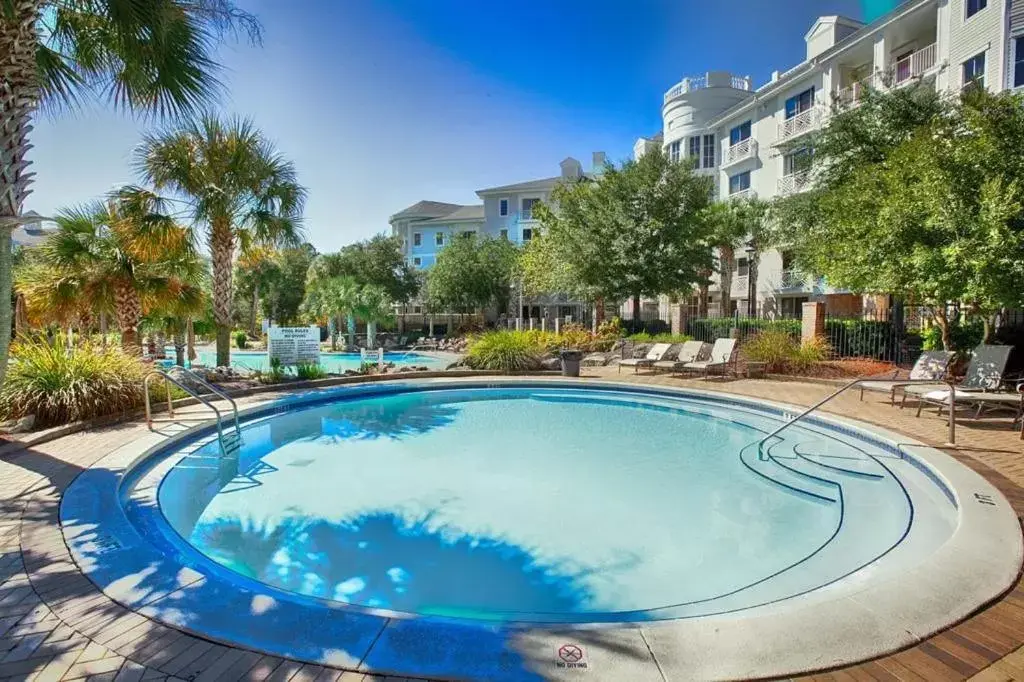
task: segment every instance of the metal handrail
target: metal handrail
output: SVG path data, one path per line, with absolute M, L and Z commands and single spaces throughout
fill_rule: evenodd
M 777 437 L 780 432 L 847 390 L 865 381 L 897 381 L 902 384 L 945 384 L 949 386 L 949 442 L 955 445 L 955 384 L 952 379 L 944 380 L 925 379 L 915 380 L 887 380 L 876 377 L 859 377 L 843 386 L 781 425 L 763 438 L 758 441 L 758 459 L 764 462 L 767 458 L 764 451 L 764 444 L 772 438 Z
M 184 374 L 192 380 L 206 388 L 212 393 L 227 401 L 231 405 L 233 413 L 233 417 L 236 433 L 240 434 L 239 415 L 237 404 L 227 393 L 217 388 L 208 382 L 199 375 L 191 370 L 178 365 L 173 366 L 160 371 L 169 374 L 176 371 Z
M 220 410 L 214 406 L 212 402 L 189 388 L 166 372 L 154 369 L 147 373 L 144 379 L 145 412 L 147 425 L 151 428 L 153 422 L 151 410 L 149 389 L 150 379 L 154 376 L 161 376 L 165 382 L 173 383 L 187 393 L 211 409 L 216 415 L 216 424 L 218 441 L 222 455 L 227 456 L 227 452 L 224 442 L 222 423 L 222 416 Z M 173 409 L 168 385 L 168 405 L 170 416 L 173 417 Z

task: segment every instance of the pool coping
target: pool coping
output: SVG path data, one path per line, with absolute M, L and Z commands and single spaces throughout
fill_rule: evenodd
M 661 679 L 668 673 L 704 679 L 771 677 L 831 668 L 874 657 L 908 646 L 958 621 L 1005 592 L 1017 581 L 1023 552 L 1018 521 L 1006 499 L 981 476 L 937 450 L 899 434 L 869 424 L 826 414 L 817 419 L 884 438 L 914 449 L 913 458 L 924 462 L 955 490 L 970 493 L 958 497 L 962 521 L 950 539 L 924 565 L 841 596 L 815 594 L 732 614 L 636 624 L 501 626 L 459 623 L 428 617 L 406 618 L 377 616 L 342 607 L 330 610 L 332 625 L 317 617 L 317 630 L 303 633 L 309 637 L 329 635 L 335 645 L 347 636 L 353 651 L 316 656 L 314 650 L 296 650 L 294 642 L 273 641 L 272 631 L 255 638 L 252 618 L 229 618 L 241 632 L 199 626 L 169 607 L 187 600 L 189 609 L 206 608 L 208 618 L 223 625 L 215 616 L 245 602 L 266 602 L 268 595 L 237 595 L 208 589 L 207 578 L 188 568 L 161 565 L 162 556 L 143 558 L 138 538 L 117 537 L 132 530 L 117 515 L 120 504 L 111 505 L 123 474 L 154 454 L 210 428 L 205 423 L 168 438 L 157 435 L 115 450 L 68 486 L 61 508 L 62 520 L 68 521 L 65 538 L 81 570 L 114 600 L 151 618 L 204 637 L 273 654 L 368 672 L 443 678 L 520 679 L 522 661 L 542 667 L 544 676 L 561 674 L 555 654 L 561 644 L 579 642 L 592 653 L 591 669 L 615 669 L 618 679 Z M 763 406 L 765 401 L 701 389 L 641 386 L 630 383 L 559 378 L 490 376 L 428 379 L 405 377 L 407 384 L 449 386 L 511 384 L 567 385 L 583 388 L 597 386 L 650 394 L 693 395 Z M 97 569 L 94 559 L 80 553 L 81 529 L 87 523 L 97 545 L 114 542 L 112 554 L 127 560 Z M 316 391 L 254 405 L 241 412 L 251 415 L 282 405 L 312 402 L 318 398 Z M 141 569 L 163 576 L 161 588 L 138 599 L 138 574 Z M 300 614 L 276 603 L 282 614 L 276 624 L 301 622 Z M 615 655 L 585 643 L 594 639 L 614 643 Z M 189 598 L 189 592 L 217 597 L 217 601 Z M 771 406 L 795 411 L 803 408 L 772 401 Z M 374 392 L 365 390 L 329 390 L 333 394 Z M 96 470 L 116 475 L 89 475 Z

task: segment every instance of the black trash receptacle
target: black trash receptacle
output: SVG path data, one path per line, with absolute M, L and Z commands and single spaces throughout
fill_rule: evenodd
M 567 349 L 560 352 L 560 356 L 562 367 L 562 376 L 573 377 L 578 377 L 580 373 L 580 363 L 583 357 L 583 351 Z

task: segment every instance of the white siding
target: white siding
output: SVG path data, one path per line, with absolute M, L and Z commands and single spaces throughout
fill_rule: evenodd
M 982 52 L 986 54 L 986 86 L 990 89 L 1002 89 L 1004 81 L 1003 36 L 1004 8 L 1004 0 L 989 0 L 986 8 L 966 19 L 966 0 L 949 0 L 950 8 L 950 48 L 949 63 L 951 72 L 948 86 L 952 89 L 962 85 L 962 65 L 964 61 Z

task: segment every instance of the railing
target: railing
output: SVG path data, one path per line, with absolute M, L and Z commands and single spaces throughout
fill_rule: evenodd
M 726 146 L 724 150 L 721 165 L 724 167 L 748 159 L 757 157 L 758 151 L 758 144 L 756 140 L 752 138 L 748 138 L 732 145 Z
M 809 169 L 785 175 L 778 179 L 777 187 L 779 195 L 787 195 L 797 193 L 809 187 L 811 183 L 811 173 Z
M 825 108 L 819 105 L 813 105 L 808 109 L 786 120 L 779 124 L 779 130 L 778 141 L 781 142 L 798 136 L 817 129 L 822 123 L 828 114 Z
M 754 189 L 748 187 L 748 188 L 729 193 L 727 196 L 728 199 L 738 199 L 751 198 L 757 195 L 753 190 Z
M 836 99 L 841 106 L 850 107 L 856 106 L 860 104 L 867 90 L 867 86 L 863 83 L 857 82 L 845 88 L 838 90 L 836 94 Z
M 894 86 L 902 85 L 914 78 L 920 77 L 937 66 L 937 44 L 933 43 L 896 62 L 893 66 L 893 82 Z
M 734 276 L 733 281 L 732 293 L 741 293 L 743 298 L 747 298 L 749 280 L 748 275 L 744 274 L 742 275 L 738 274 Z
M 666 102 L 683 94 L 710 87 L 725 87 L 725 82 L 719 82 L 718 78 L 714 77 L 710 79 L 706 76 L 684 78 L 665 93 L 664 100 Z M 750 77 L 730 76 L 727 86 L 738 90 L 749 91 L 753 90 Z M 713 76 L 718 75 L 713 72 Z
M 222 391 L 214 387 L 192 371 L 179 366 L 174 366 L 167 369 L 154 369 L 147 373 L 144 379 L 144 389 L 145 411 L 147 425 L 150 429 L 155 421 L 175 421 L 173 405 L 170 389 L 172 383 L 209 408 L 214 412 L 218 441 L 222 455 L 227 456 L 228 450 L 225 444 L 222 413 L 213 403 L 200 393 L 174 377 L 172 373 L 179 373 L 185 376 L 188 380 L 199 384 L 207 389 L 213 394 L 226 401 L 231 405 L 236 436 L 240 436 L 240 428 L 237 404 L 232 398 Z M 152 416 L 150 381 L 155 376 L 161 377 L 165 382 L 167 408 L 170 419 L 166 420 L 155 420 Z
M 809 279 L 805 273 L 796 269 L 790 269 L 782 271 L 781 288 L 785 289 L 796 288 L 802 288 L 806 286 Z
M 765 443 L 798 421 L 844 392 L 864 381 L 877 380 L 877 377 L 860 377 L 844 385 L 821 400 L 791 418 L 757 442 L 758 458 L 763 461 L 767 461 L 767 456 L 764 450 Z M 952 379 L 946 381 L 924 380 L 908 380 L 904 381 L 900 379 L 900 383 L 913 384 L 936 384 L 946 383 L 949 387 L 949 411 L 948 428 L 949 442 L 955 445 L 955 384 Z

